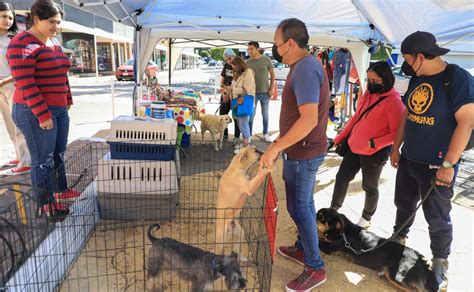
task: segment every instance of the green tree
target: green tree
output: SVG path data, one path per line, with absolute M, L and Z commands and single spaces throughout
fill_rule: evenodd
M 199 49 L 198 52 L 199 55 L 204 58 L 207 57 L 211 56 L 210 55 L 209 50 L 207 49 Z
M 211 58 L 213 58 L 215 60 L 220 61 L 218 60 L 223 60 L 223 53 L 225 49 L 226 48 L 212 48 L 210 51 Z

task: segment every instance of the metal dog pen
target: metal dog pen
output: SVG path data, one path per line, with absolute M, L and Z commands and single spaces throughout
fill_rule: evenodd
M 169 237 L 207 251 L 213 251 L 215 246 L 214 231 L 216 216 L 215 201 L 220 177 L 233 157 L 233 147 L 225 143 L 223 151 L 215 152 L 211 141 L 192 141 L 193 145 L 183 153 L 178 150 L 172 161 L 110 159 L 109 144 L 74 141 L 68 148 L 64 165 L 69 186 L 81 193 L 81 197 L 68 205 L 72 212 L 62 222 L 52 223 L 44 217 L 37 217 L 38 204 L 35 200 L 31 186 L 25 185 L 20 186 L 2 185 L 9 190 L 3 196 L 12 200 L 7 204 L 0 207 L 0 291 L 146 291 L 147 260 L 151 243 L 146 236 L 150 224 L 159 223 L 162 227 L 153 235 L 158 238 Z M 246 291 L 270 291 L 272 265 L 275 243 L 277 200 L 271 177 L 269 176 L 252 196 L 248 197 L 237 219 L 243 231 L 232 230 L 225 245 L 224 254 L 238 253 L 242 270 L 247 282 Z M 165 268 L 160 278 L 165 291 L 191 291 L 191 283 L 180 278 L 180 269 L 190 269 L 180 265 Z M 224 281 L 218 278 L 213 284 L 212 290 L 227 290 Z

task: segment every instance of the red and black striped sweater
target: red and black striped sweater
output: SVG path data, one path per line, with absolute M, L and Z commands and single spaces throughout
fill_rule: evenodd
M 72 98 L 67 74 L 70 67 L 70 62 L 68 58 L 62 51 L 61 46 L 48 47 L 41 41 L 34 36 L 27 32 L 21 32 L 10 41 L 7 51 L 7 58 L 15 84 L 14 103 L 25 104 L 29 106 L 34 114 L 41 123 L 51 118 L 51 113 L 47 106 L 67 106 L 72 104 Z

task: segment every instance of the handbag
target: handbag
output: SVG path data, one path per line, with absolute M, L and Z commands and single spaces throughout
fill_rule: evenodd
M 339 156 L 344 157 L 345 153 L 346 153 L 349 147 L 348 141 L 351 133 L 353 129 L 357 123 L 361 118 L 378 104 L 386 98 L 389 96 L 384 96 L 370 106 L 360 115 L 359 116 L 354 124 L 346 137 L 336 146 L 335 151 Z
M 253 113 L 253 109 L 254 97 L 251 95 L 246 95 L 242 96 L 237 97 L 239 98 L 232 99 L 232 103 L 231 103 L 233 114 L 237 117 L 242 117 L 251 116 Z
M 346 137 L 336 146 L 335 151 L 339 156 L 344 157 L 344 156 L 347 151 L 349 146 L 348 143 L 348 137 Z

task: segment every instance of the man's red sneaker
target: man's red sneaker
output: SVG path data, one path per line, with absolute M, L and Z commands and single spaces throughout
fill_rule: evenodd
M 309 291 L 314 288 L 322 284 L 326 281 L 325 270 L 323 269 L 315 270 L 309 267 L 305 266 L 303 273 L 294 280 L 289 282 L 286 286 L 286 292 L 300 292 Z
M 303 251 L 299 249 L 295 246 L 279 246 L 277 250 L 278 254 L 285 258 L 289 259 L 303 266 L 304 266 L 304 255 Z
M 79 199 L 79 200 L 84 198 L 80 198 L 81 194 L 81 193 L 72 189 L 67 189 L 66 191 L 59 193 L 55 193 L 55 200 L 58 202 L 73 202 Z
M 2 174 L 9 176 L 19 175 L 30 172 L 31 168 L 31 167 L 16 166 L 16 167 L 7 170 Z

